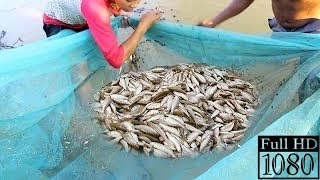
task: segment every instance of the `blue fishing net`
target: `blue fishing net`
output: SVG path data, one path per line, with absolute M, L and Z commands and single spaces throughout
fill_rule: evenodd
M 0 51 L 0 179 L 19 179 L 26 177 L 33 179 L 178 179 L 210 179 L 222 177 L 226 179 L 257 179 L 257 135 L 319 135 L 320 107 L 319 73 L 320 65 L 320 36 L 313 34 L 289 33 L 275 33 L 263 35 L 249 35 L 186 25 L 159 22 L 150 29 L 136 51 L 141 59 L 139 66 L 141 71 L 157 66 L 166 66 L 181 63 L 204 63 L 224 69 L 231 69 L 241 74 L 242 78 L 254 84 L 258 88 L 260 103 L 255 115 L 251 120 L 253 123 L 239 147 L 230 151 L 206 153 L 194 159 L 186 158 L 177 160 L 161 159 L 119 151 L 119 146 L 108 144 L 102 129 L 95 118 L 90 105 L 93 101 L 93 95 L 109 82 L 117 78 L 119 71 L 109 66 L 105 61 L 88 31 L 77 33 L 66 30 L 48 39 L 14 49 Z M 114 30 L 119 32 L 120 39 L 132 30 L 119 29 L 120 19 L 116 17 L 113 21 Z M 130 19 L 133 27 L 137 24 L 137 19 Z

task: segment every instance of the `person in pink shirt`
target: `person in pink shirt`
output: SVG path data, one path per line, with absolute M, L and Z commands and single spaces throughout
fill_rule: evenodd
M 133 33 L 121 44 L 118 43 L 116 36 L 111 26 L 110 21 L 111 17 L 120 15 L 121 11 L 128 12 L 132 12 L 142 0 L 48 0 L 44 13 L 43 18 L 44 27 L 43 28 L 48 38 L 49 37 L 56 34 L 65 29 L 71 29 L 78 32 L 89 29 L 104 57 L 111 66 L 115 68 L 120 68 L 126 59 L 128 59 L 134 52 L 138 44 L 143 36 L 152 25 L 155 22 L 160 18 L 159 10 L 153 10 L 144 14 L 141 18 Z

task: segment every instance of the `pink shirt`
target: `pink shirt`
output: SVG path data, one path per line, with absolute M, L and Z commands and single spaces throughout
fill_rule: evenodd
M 81 5 L 81 10 L 83 17 L 86 21 L 90 31 L 93 37 L 102 53 L 104 57 L 108 62 L 109 64 L 115 68 L 120 68 L 124 61 L 124 50 L 122 46 L 118 42 L 115 34 L 112 28 L 110 21 L 110 17 L 109 12 L 115 15 L 119 15 L 121 10 L 114 10 L 111 6 L 107 0 L 82 0 Z M 67 24 L 59 20 L 51 18 L 44 13 L 44 23 L 48 24 L 59 25 L 63 25 L 73 29 L 78 29 L 85 26 L 80 24 L 73 25 Z

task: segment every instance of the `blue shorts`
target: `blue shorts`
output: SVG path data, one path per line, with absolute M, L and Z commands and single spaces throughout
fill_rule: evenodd
M 317 34 L 320 33 L 320 19 L 315 19 L 317 20 L 312 21 L 305 25 L 299 28 L 294 29 L 290 29 L 282 27 L 277 21 L 274 17 L 273 19 L 268 19 L 270 30 L 271 28 L 273 32 L 296 32 L 309 33 L 313 33 Z

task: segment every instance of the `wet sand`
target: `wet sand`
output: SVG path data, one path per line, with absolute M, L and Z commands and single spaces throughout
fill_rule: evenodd
M 12 1 L 0 0 L 0 15 L 1 19 L 0 30 L 5 30 L 7 33 L 5 37 L 2 41 L 10 45 L 12 44 L 20 37 L 24 42 L 17 45 L 30 43 L 42 39 L 46 37 L 42 29 L 42 14 L 45 1 L 41 0 L 16 0 Z M 196 1 L 192 0 L 177 0 L 173 1 L 161 0 L 156 0 L 152 1 L 148 0 L 143 0 L 136 10 L 143 8 L 153 8 L 157 6 L 164 12 L 163 18 L 168 21 L 189 24 L 195 24 L 202 19 L 214 17 L 220 11 L 227 6 L 230 1 L 226 0 L 215 1 L 211 0 Z M 244 33 L 259 33 L 270 32 L 267 23 L 267 18 L 272 17 L 271 5 L 271 1 L 255 1 L 245 12 L 229 20 L 217 27 L 219 29 Z
M 4 43 L 11 45 L 20 37 L 23 41 L 23 43 L 19 43 L 16 45 L 20 45 L 29 43 L 45 38 L 45 34 L 42 30 L 42 11 L 45 1 L 41 0 L 13 0 L 15 1 L 0 0 L 0 16 L 1 20 L 0 27 L 0 31 L 4 30 L 7 32 L 6 35 L 2 41 Z
M 145 1 L 152 6 L 158 6 L 164 13 L 164 18 L 169 21 L 174 22 L 179 22 L 187 24 L 197 24 L 200 20 L 208 18 L 212 18 L 225 8 L 232 0 L 221 0 L 217 1 L 209 0 L 196 1 L 192 0 L 179 0 L 171 1 L 161 0 L 151 1 Z M 242 13 L 235 17 L 226 21 L 222 24 L 215 28 L 244 33 L 259 33 L 270 32 L 270 30 L 267 23 L 267 19 L 273 17 L 271 6 L 271 1 L 266 0 L 262 1 L 256 1 L 247 9 Z

